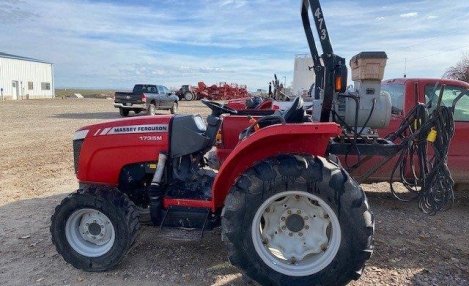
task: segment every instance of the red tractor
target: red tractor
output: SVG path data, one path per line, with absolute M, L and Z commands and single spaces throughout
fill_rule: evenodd
M 130 118 L 86 126 L 75 132 L 73 144 L 76 175 L 79 181 L 79 190 L 69 195 L 56 208 L 51 220 L 52 241 L 64 259 L 75 267 L 87 271 L 105 271 L 117 265 L 128 252 L 136 237 L 139 227 L 139 212 L 148 210 L 154 225 L 165 228 L 178 227 L 207 230 L 222 226 L 222 239 L 227 245 L 230 262 L 251 278 L 263 285 L 342 285 L 359 278 L 373 251 L 374 220 L 364 192 L 359 185 L 340 164 L 334 155 L 357 154 L 364 156 L 404 154 L 410 145 L 416 154 L 425 147 L 420 139 L 435 128 L 438 133 L 435 145 L 446 138 L 433 117 L 413 117 L 405 120 L 402 129 L 411 132 L 395 133 L 398 144 L 379 138 L 368 129 L 386 125 L 390 114 L 389 95 L 380 96 L 378 78 L 369 74 L 377 71 L 375 65 L 354 70 L 352 75 L 358 86 L 356 93 L 346 93 L 345 88 L 347 80 L 345 60 L 333 54 L 320 5 L 317 0 L 304 0 L 301 13 L 307 38 L 314 59 L 318 91 L 322 99 L 321 120 L 315 123 L 305 113 L 301 98 L 297 98 L 287 111 L 259 110 L 241 114 L 227 106 L 207 100 L 202 101 L 212 111 L 205 122 L 199 115 L 176 115 Z M 436 158 L 432 163 L 435 168 L 421 169 L 420 187 L 428 194 L 428 186 L 436 177 L 444 187 L 449 177 Z M 320 61 L 312 33 L 308 13 L 311 6 L 324 55 Z M 383 53 L 361 54 L 357 61 L 383 63 Z M 449 116 L 443 107 L 436 107 L 445 116 Z M 444 156 L 445 148 L 439 154 Z

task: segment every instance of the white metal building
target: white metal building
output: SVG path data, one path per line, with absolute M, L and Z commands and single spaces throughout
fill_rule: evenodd
M 53 65 L 44 61 L 35 59 L 8 54 L 0 52 L 0 92 L 1 100 L 8 99 L 14 100 L 21 99 L 52 98 L 55 96 L 54 88 Z
M 293 81 L 292 86 L 292 95 L 297 96 L 305 96 L 309 90 L 311 86 L 315 81 L 315 76 L 314 71 L 308 68 L 313 66 L 312 57 L 307 54 L 299 54 L 295 56 L 294 69 Z

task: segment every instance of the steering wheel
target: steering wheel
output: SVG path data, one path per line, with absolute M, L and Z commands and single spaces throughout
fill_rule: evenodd
M 213 113 L 213 115 L 218 116 L 219 116 L 224 113 L 235 114 L 239 113 L 238 112 L 238 111 L 234 109 L 214 101 L 206 100 L 207 99 L 202 99 L 201 102 L 211 109 Z

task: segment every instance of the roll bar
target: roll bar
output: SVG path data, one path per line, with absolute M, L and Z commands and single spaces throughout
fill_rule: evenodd
M 316 77 L 314 98 L 319 100 L 321 88 L 324 92 L 324 97 L 320 120 L 322 122 L 326 122 L 330 121 L 330 114 L 332 107 L 333 98 L 335 91 L 334 79 L 336 72 L 346 76 L 345 59 L 334 54 L 325 22 L 323 13 L 320 5 L 319 0 L 303 0 L 301 14 L 303 26 L 313 61 L 313 67 Z M 308 12 L 311 9 L 316 29 L 323 54 L 320 57 L 315 43 Z

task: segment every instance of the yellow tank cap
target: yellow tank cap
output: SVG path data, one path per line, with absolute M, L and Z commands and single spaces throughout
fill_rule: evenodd
M 432 143 L 435 142 L 437 135 L 437 131 L 432 127 L 430 132 L 429 133 L 427 137 L 427 141 L 432 142 Z

